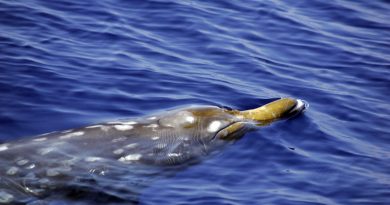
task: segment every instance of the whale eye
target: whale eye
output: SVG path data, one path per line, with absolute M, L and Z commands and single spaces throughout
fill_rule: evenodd
M 216 133 L 215 138 L 225 140 L 232 140 L 237 139 L 243 136 L 247 129 L 248 129 L 245 123 L 241 122 L 234 122 L 229 125 L 218 131 L 218 133 Z

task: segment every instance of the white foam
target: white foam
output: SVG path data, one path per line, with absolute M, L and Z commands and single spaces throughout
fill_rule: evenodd
M 296 108 L 301 108 L 305 106 L 305 104 L 302 100 L 298 99 L 297 98 L 297 103 Z
M 155 136 L 151 138 L 153 140 L 157 140 L 161 137 Z

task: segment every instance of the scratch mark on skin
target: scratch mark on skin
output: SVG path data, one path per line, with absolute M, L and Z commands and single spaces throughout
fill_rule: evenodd
M 114 125 L 114 128 L 120 131 L 125 131 L 133 129 L 133 126 L 129 125 Z
M 2 144 L 4 145 L 0 145 L 0 152 L 3 151 L 7 150 L 8 148 L 9 150 L 8 145 L 10 144 Z
M 0 203 L 9 203 L 13 201 L 14 200 L 14 196 L 2 190 L 0 192 Z
M 178 157 L 182 155 L 179 153 L 168 153 L 168 155 L 166 156 L 171 157 Z
M 128 122 L 122 122 L 122 124 L 127 125 L 134 125 L 138 123 L 134 121 L 130 121 Z
M 19 168 L 15 167 L 11 167 L 11 168 L 7 170 L 6 174 L 9 175 L 15 175 L 19 170 Z
M 106 126 L 102 126 L 101 129 L 101 130 L 106 132 L 111 129 L 109 128 L 111 127 Z
M 119 155 L 123 153 L 125 151 L 122 149 L 116 149 L 118 150 L 114 150 L 113 153 L 117 155 Z
M 58 137 L 61 139 L 66 139 L 78 136 L 80 136 L 84 135 L 84 132 L 80 131 L 78 132 L 71 133 Z
M 85 127 L 89 129 L 94 128 L 98 128 L 103 126 L 101 125 L 93 125 L 91 126 Z
M 195 118 L 192 116 L 187 116 L 186 119 L 187 122 L 191 123 L 195 122 Z
M 25 159 L 23 159 L 16 162 L 16 164 L 20 166 L 22 166 L 28 163 L 29 161 Z
M 121 122 L 117 121 L 111 121 L 113 122 L 108 122 L 105 124 L 111 124 L 109 125 L 116 124 L 123 124 Z
M 50 177 L 56 176 L 60 174 L 60 172 L 54 168 L 50 169 L 49 168 L 46 172 L 46 175 Z
M 39 138 L 33 139 L 33 141 L 38 142 L 47 140 L 47 138 L 45 137 L 41 137 L 43 138 Z
M 99 157 L 87 157 L 86 156 L 85 161 L 89 162 L 93 162 L 100 161 L 103 159 Z
M 163 143 L 159 143 L 161 144 L 157 144 L 156 148 L 161 149 L 165 148 L 166 146 L 167 148 L 167 144 Z
M 67 130 L 60 132 L 63 133 L 66 134 L 64 133 L 69 133 L 73 131 L 73 129 L 69 129 L 71 130 Z
M 138 143 L 133 143 L 126 145 L 125 148 L 134 148 L 138 146 Z
M 112 140 L 113 143 L 125 141 L 127 138 L 125 137 L 120 137 Z
M 35 164 L 31 164 L 27 166 L 26 169 L 31 169 L 35 168 Z
M 125 156 L 118 159 L 118 161 L 124 162 L 124 163 L 128 162 L 135 161 L 139 160 L 142 156 L 141 154 L 131 154 L 126 156 Z
M 214 122 L 210 123 L 209 127 L 207 129 L 208 132 L 216 132 L 220 127 L 222 123 L 219 121 L 212 121 Z
M 143 127 L 152 128 L 157 128 L 159 126 L 156 124 L 151 124 Z
M 49 148 L 43 148 L 38 151 L 39 154 L 41 155 L 45 155 L 53 151 L 55 149 L 51 147 L 47 147 Z

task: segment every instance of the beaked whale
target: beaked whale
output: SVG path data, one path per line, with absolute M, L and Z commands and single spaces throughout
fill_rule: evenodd
M 0 203 L 13 204 L 48 204 L 52 201 L 78 201 L 88 198 L 95 202 L 111 201 L 131 203 L 136 203 L 139 190 L 146 186 L 148 181 L 172 167 L 194 163 L 227 144 L 240 138 L 247 132 L 275 121 L 293 116 L 305 110 L 305 102 L 290 98 L 283 98 L 252 110 L 241 111 L 209 106 L 189 107 L 165 112 L 157 115 L 122 121 L 109 122 L 70 130 L 55 132 L 21 140 L 0 144 Z

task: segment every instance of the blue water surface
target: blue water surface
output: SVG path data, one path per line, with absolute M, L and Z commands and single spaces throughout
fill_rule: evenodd
M 304 114 L 288 121 L 280 122 L 251 133 L 217 155 L 168 177 L 156 181 L 140 193 L 140 204 L 200 204 L 272 204 L 276 205 L 305 204 L 388 204 L 390 200 L 390 108 L 389 104 L 390 86 L 390 5 L 388 1 L 306 0 L 301 1 L 255 0 L 240 1 L 236 0 L 203 1 L 197 0 L 103 0 L 99 1 L 29 0 L 5 0 L 0 2 L 0 141 L 7 141 L 58 130 L 62 130 L 121 118 L 141 116 L 185 105 L 202 104 L 225 106 L 241 109 L 257 107 L 275 98 L 289 96 L 303 99 L 311 105 Z

